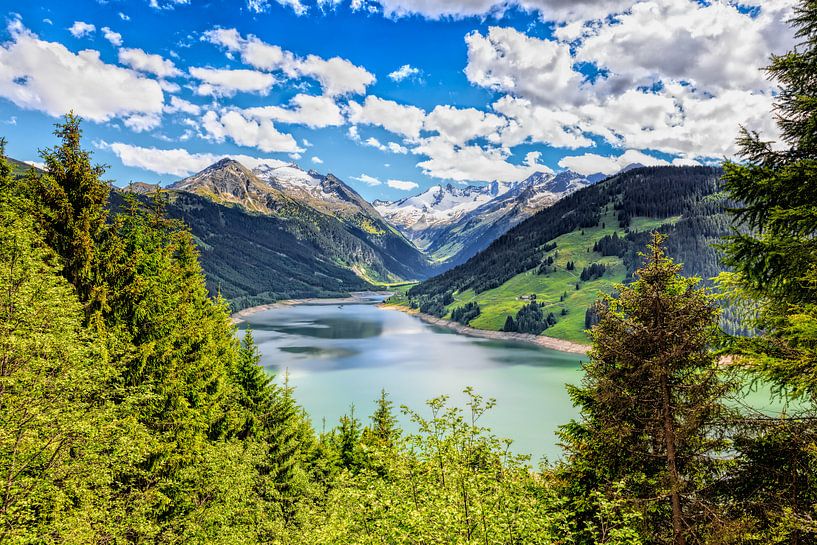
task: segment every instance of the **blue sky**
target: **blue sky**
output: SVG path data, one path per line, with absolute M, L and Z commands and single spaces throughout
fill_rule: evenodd
M 713 162 L 732 155 L 739 123 L 775 136 L 769 112 L 775 91 L 760 70 L 772 52 L 780 53 L 792 46 L 791 32 L 784 26 L 794 0 L 695 1 L 691 0 L 343 0 L 73 0 L 19 4 L 5 14 L 0 53 L 0 134 L 9 140 L 8 155 L 37 162 L 37 149 L 54 144 L 53 124 L 61 113 L 72 108 L 84 117 L 85 142 L 119 186 L 131 181 L 172 182 L 223 156 L 235 156 L 251 167 L 259 161 L 290 163 L 338 175 L 370 199 L 394 199 L 438 183 L 477 183 L 518 180 L 534 172 L 570 168 L 586 173 L 613 172 L 631 162 L 688 164 Z

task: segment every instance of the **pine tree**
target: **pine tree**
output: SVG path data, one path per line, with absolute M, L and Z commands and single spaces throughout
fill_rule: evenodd
M 41 150 L 40 154 L 45 164 L 47 173 L 37 179 L 39 183 L 35 190 L 48 243 L 62 258 L 64 275 L 76 288 L 81 300 L 86 304 L 90 302 L 95 284 L 93 271 L 96 254 L 96 242 L 106 220 L 109 186 L 99 178 L 105 173 L 105 166 L 91 164 L 91 153 L 81 148 L 81 118 L 72 113 L 65 115 L 65 123 L 58 123 L 54 134 L 61 139 L 61 144 L 50 149 Z
M 817 200 L 817 82 L 813 76 L 817 71 L 817 1 L 803 1 L 792 21 L 802 42 L 797 49 L 781 56 L 775 56 L 767 70 L 781 88 L 774 111 L 786 149 L 777 149 L 756 134 L 744 130 L 738 142 L 745 162 L 725 164 L 724 185 L 733 200 L 740 203 L 732 212 L 737 223 L 745 229 L 732 235 L 725 248 L 727 264 L 734 268 L 736 274 L 729 282 L 737 285 L 751 298 L 761 303 L 761 311 L 757 325 L 769 334 L 746 348 L 768 377 L 798 394 L 806 394 L 817 399 L 817 277 L 817 210 L 814 205 Z
M 727 504 L 738 506 L 733 514 L 743 525 L 748 543 L 751 535 L 774 536 L 781 542 L 812 543 L 817 536 L 817 462 L 817 303 L 817 98 L 817 0 L 802 0 L 792 21 L 799 44 L 789 53 L 773 57 L 767 71 L 780 89 L 773 112 L 783 140 L 777 145 L 763 140 L 759 134 L 743 131 L 738 141 L 744 161 L 725 163 L 724 187 L 737 206 L 731 211 L 738 227 L 725 245 L 726 262 L 735 272 L 721 276 L 721 286 L 752 310 L 743 326 L 764 332 L 756 337 L 734 339 L 730 348 L 737 356 L 736 361 L 777 387 L 780 392 L 798 400 L 799 410 L 770 419 L 767 415 L 748 415 L 735 429 L 736 470 L 725 494 Z
M 393 412 L 393 403 L 389 398 L 385 390 L 381 390 L 381 394 L 377 401 L 377 407 L 371 418 L 372 423 L 369 429 L 371 434 L 377 441 L 386 446 L 392 446 L 397 434 L 397 422 Z
M 57 258 L 44 242 L 30 215 L 31 204 L 9 189 L 14 186 L 4 154 L 4 141 L 0 141 L 0 232 L 0 472 L 3 482 L 0 498 L 0 543 L 88 543 L 93 542 L 96 499 L 94 490 L 107 484 L 94 456 L 102 447 L 98 431 L 107 425 L 102 386 L 109 368 L 100 346 L 82 327 L 84 315 L 74 289 L 60 274 Z
M 581 409 L 582 419 L 563 428 L 561 434 L 567 453 L 567 463 L 563 471 L 574 487 L 580 483 L 591 488 L 577 495 L 576 512 L 581 517 L 583 501 L 595 490 L 608 490 L 616 483 L 624 480 L 633 501 L 643 506 L 647 526 L 645 530 L 654 542 L 671 542 L 677 545 L 699 540 L 695 527 L 704 515 L 698 488 L 710 472 L 711 459 L 707 455 L 721 448 L 716 425 L 726 411 L 720 401 L 729 387 L 719 377 L 717 360 L 709 349 L 715 338 L 718 313 L 711 296 L 695 287 L 699 280 L 680 277 L 681 267 L 665 256 L 662 246 L 663 236 L 654 232 L 646 265 L 637 271 L 637 280 L 631 285 L 618 287 L 619 297 L 608 296 L 596 307 L 600 320 L 591 332 L 593 347 L 581 387 L 570 387 L 570 396 Z

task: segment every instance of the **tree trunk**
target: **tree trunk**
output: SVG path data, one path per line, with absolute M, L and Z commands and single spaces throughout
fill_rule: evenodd
M 674 422 L 672 417 L 670 393 L 667 377 L 664 373 L 661 378 L 663 405 L 667 466 L 670 480 L 672 511 L 673 535 L 673 544 L 678 545 L 687 545 L 683 529 L 683 514 L 680 499 L 680 478 L 678 473 L 676 459 Z

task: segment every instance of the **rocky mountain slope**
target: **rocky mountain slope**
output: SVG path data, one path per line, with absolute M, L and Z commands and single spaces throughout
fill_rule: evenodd
M 425 278 L 433 271 L 429 262 L 417 248 L 380 216 L 378 212 L 350 187 L 334 176 L 304 171 L 294 166 L 278 167 L 263 165 L 252 171 L 233 159 L 224 159 L 168 187 L 171 196 L 167 214 L 185 221 L 199 242 L 202 263 L 213 291 L 219 291 L 238 308 L 282 298 L 333 295 L 354 290 L 369 289 L 378 284 Z M 146 183 L 129 186 L 131 192 L 144 196 L 151 188 Z
M 448 268 L 466 261 L 508 230 L 535 213 L 577 190 L 597 182 L 601 177 L 597 175 L 586 177 L 568 170 L 556 175 L 540 172 L 518 182 L 506 183 L 494 182 L 484 186 L 434 186 L 423 193 L 394 202 L 375 201 L 375 208 L 441 267 Z
M 684 266 L 683 274 L 710 279 L 722 270 L 718 253 L 712 244 L 730 232 L 730 223 L 724 212 L 725 202 L 718 192 L 721 170 L 713 167 L 644 167 L 629 169 L 594 185 L 578 190 L 530 217 L 498 238 L 484 250 L 462 264 L 409 290 L 410 302 L 426 312 L 440 316 L 451 316 L 454 308 L 477 304 L 481 310 L 470 322 L 470 326 L 490 330 L 504 330 L 509 318 L 542 328 L 532 332 L 572 341 L 588 342 L 584 332 L 586 320 L 593 320 L 587 313 L 600 291 L 612 291 L 617 283 L 626 281 L 640 263 L 639 253 L 645 246 L 650 231 L 657 229 L 669 234 L 668 253 Z M 725 312 L 725 326 L 729 326 L 729 308 Z M 532 300 L 539 309 L 531 309 Z

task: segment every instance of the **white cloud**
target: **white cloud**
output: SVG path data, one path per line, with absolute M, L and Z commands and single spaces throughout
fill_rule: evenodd
M 497 136 L 499 130 L 507 124 L 507 120 L 499 116 L 472 108 L 461 109 L 446 105 L 441 105 L 434 108 L 427 116 L 424 123 L 424 129 L 428 131 L 437 132 L 441 138 L 455 144 L 463 144 L 476 138 Z
M 589 153 L 578 156 L 567 156 L 561 159 L 558 163 L 560 167 L 572 170 L 580 174 L 585 175 L 600 173 L 611 175 L 632 164 L 640 164 L 644 166 L 663 166 L 671 164 L 664 160 L 631 149 L 618 156 L 605 156 Z M 680 163 L 673 164 L 699 164 L 691 159 Z
M 573 68 L 573 59 L 568 45 L 556 41 L 530 37 L 512 28 L 490 27 L 487 34 L 483 35 L 476 31 L 469 33 L 465 38 L 468 51 L 468 60 L 465 73 L 469 81 L 477 85 L 513 95 L 531 98 L 544 105 L 560 105 L 579 102 L 581 93 L 580 88 L 583 76 Z
M 95 25 L 91 24 L 81 21 L 75 21 L 72 26 L 68 28 L 69 32 L 76 38 L 81 38 L 94 33 L 96 29 Z
M 119 12 L 118 15 L 122 21 L 129 21 L 130 19 L 130 17 L 124 13 L 123 12 Z
M 506 95 L 493 104 L 493 110 L 509 118 L 507 124 L 498 132 L 498 139 L 504 147 L 512 147 L 524 143 L 541 143 L 556 147 L 573 149 L 592 146 L 593 142 L 583 134 L 582 125 L 580 116 L 575 113 L 554 108 L 534 105 L 530 100 L 511 97 Z
M 181 71 L 177 69 L 172 61 L 164 59 L 159 55 L 147 53 L 141 49 L 137 48 L 122 48 L 118 50 L 118 56 L 119 62 L 139 71 L 155 75 L 162 78 L 175 77 L 181 75 Z
M 300 0 L 274 0 L 280 5 L 291 8 L 297 15 L 302 15 L 306 13 L 307 9 Z M 269 10 L 270 6 L 270 0 L 247 0 L 247 6 L 250 11 L 256 13 L 263 13 Z
M 395 142 L 389 142 L 387 145 L 388 150 L 396 154 L 407 154 L 409 150 L 405 147 Z
M 272 106 L 258 107 L 245 109 L 243 113 L 249 116 L 292 124 L 300 124 L 315 128 L 344 125 L 345 120 L 340 109 L 332 98 L 324 96 L 312 96 L 304 94 L 298 94 L 290 100 L 289 107 Z
M 243 38 L 236 29 L 215 28 L 202 34 L 204 40 L 223 47 L 231 52 L 240 54 L 242 62 L 260 70 L 269 71 L 280 71 L 289 79 L 309 77 L 319 81 L 325 95 L 332 96 L 364 93 L 367 87 L 376 81 L 373 74 L 345 59 L 338 57 L 327 59 L 314 55 L 308 55 L 302 58 L 273 44 L 269 44 L 252 35 Z
M 552 172 L 547 166 L 533 162 L 521 165 L 513 164 L 508 161 L 511 154 L 507 148 L 483 147 L 474 145 L 456 146 L 440 137 L 424 138 L 419 145 L 410 151 L 415 154 L 428 157 L 417 164 L 426 175 L 458 181 L 513 181 L 523 179 L 536 172 Z
M 417 188 L 420 186 L 416 183 L 411 181 L 406 181 L 393 179 L 389 179 L 386 183 L 387 186 L 391 188 L 396 189 L 403 191 L 409 191 Z
M 151 130 L 161 125 L 161 116 L 158 114 L 134 114 L 124 120 L 125 126 L 136 132 L 143 132 Z
M 374 177 L 370 176 L 366 174 L 362 174 L 357 177 L 352 176 L 351 179 L 358 181 L 370 186 L 377 186 L 383 184 L 380 180 Z
M 196 89 L 196 93 L 203 96 L 209 95 L 216 96 L 232 96 L 237 92 L 257 93 L 265 96 L 276 82 L 275 77 L 267 73 L 244 69 L 220 69 L 196 67 L 189 67 L 189 74 L 202 82 Z
M 356 124 L 366 124 L 380 126 L 391 132 L 415 139 L 419 136 L 425 120 L 425 112 L 418 107 L 407 105 L 401 105 L 396 102 L 369 95 L 362 105 L 350 100 L 348 104 L 348 116 L 351 123 Z
M 219 142 L 229 138 L 238 145 L 257 148 L 265 152 L 277 152 L 298 153 L 304 151 L 290 134 L 282 133 L 276 129 L 272 122 L 268 119 L 256 120 L 247 118 L 237 111 L 229 111 L 220 115 L 213 111 L 209 111 L 201 118 L 206 137 Z
M 310 159 L 312 163 L 317 164 L 323 164 L 324 162 L 320 157 L 316 156 L 312 156 L 311 159 Z
M 786 16 L 788 11 L 772 4 L 764 6 L 762 16 L 754 18 L 738 11 L 737 7 L 725 2 L 712 2 L 704 6 L 692 0 L 652 0 L 636 3 L 629 12 L 619 15 L 614 22 L 595 26 L 588 30 L 577 50 L 576 60 L 593 63 L 608 70 L 612 79 L 624 79 L 627 84 L 649 84 L 660 80 L 689 81 L 699 88 L 714 91 L 725 89 L 767 89 L 770 85 L 760 67 L 767 63 L 770 53 L 794 45 L 786 38 L 792 35 L 784 27 L 771 35 L 767 33 L 768 27 Z
M 375 77 L 364 68 L 357 66 L 345 59 L 334 57 L 327 60 L 314 55 L 310 55 L 305 59 L 297 64 L 297 69 L 300 74 L 313 77 L 320 82 L 325 93 L 332 96 L 351 94 L 363 94 L 368 86 L 375 82 Z
M 99 148 L 112 151 L 125 166 L 135 167 L 160 174 L 167 174 L 182 177 L 199 171 L 225 157 L 224 155 L 216 155 L 208 153 L 191 153 L 184 149 L 161 149 L 153 147 L 142 147 L 120 142 L 111 143 L 97 142 Z M 231 154 L 226 156 L 236 160 L 251 169 L 263 164 L 269 164 L 273 166 L 283 166 L 288 163 L 274 159 Z
M 198 116 L 201 112 L 201 107 L 198 105 L 175 96 L 170 96 L 170 104 L 164 108 L 165 113 L 175 113 L 180 112 L 191 115 Z
M 419 69 L 408 64 L 404 64 L 398 69 L 388 74 L 388 77 L 394 81 L 399 82 L 407 78 L 418 75 L 421 71 Z
M 13 40 L 0 46 L 0 95 L 22 108 L 42 111 L 53 116 L 59 116 L 73 109 L 77 114 L 96 122 L 104 122 L 116 117 L 127 118 L 134 115 L 159 115 L 163 107 L 163 93 L 159 84 L 132 71 L 102 62 L 98 51 L 84 50 L 75 54 L 59 43 L 43 41 L 22 26 L 19 20 L 15 20 L 8 26 Z
M 100 30 L 102 30 L 104 38 L 109 41 L 113 45 L 118 47 L 122 45 L 122 35 L 114 31 L 108 27 L 104 27 Z

